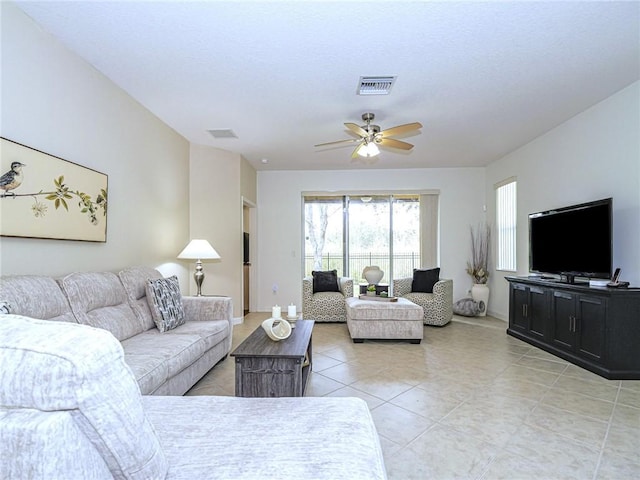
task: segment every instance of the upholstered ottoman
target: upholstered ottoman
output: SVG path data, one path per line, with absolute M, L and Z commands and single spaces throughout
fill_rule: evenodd
M 398 298 L 397 302 L 373 300 L 362 300 L 358 298 L 352 297 L 346 300 L 347 322 L 350 335 L 355 343 L 360 343 L 367 339 L 406 339 L 419 345 L 423 337 L 423 308 L 403 298 Z

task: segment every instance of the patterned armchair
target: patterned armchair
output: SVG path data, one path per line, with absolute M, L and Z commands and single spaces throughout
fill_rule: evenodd
M 406 278 L 393 280 L 393 296 L 402 297 L 414 303 L 423 307 L 424 313 L 424 319 L 423 323 L 426 325 L 443 326 L 451 321 L 453 314 L 453 281 L 450 279 L 441 279 L 434 284 L 433 293 L 411 292 L 413 278 L 410 277 Z
M 303 280 L 303 318 L 315 320 L 317 322 L 346 322 L 346 298 L 353 297 L 353 279 L 339 276 L 338 281 L 340 292 L 323 292 L 313 293 L 313 277 L 305 277 Z

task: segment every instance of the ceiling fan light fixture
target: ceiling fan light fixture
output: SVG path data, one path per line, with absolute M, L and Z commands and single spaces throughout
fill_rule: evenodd
M 379 149 L 375 143 L 371 142 L 364 142 L 358 150 L 358 155 L 369 158 L 376 156 L 380 153 Z

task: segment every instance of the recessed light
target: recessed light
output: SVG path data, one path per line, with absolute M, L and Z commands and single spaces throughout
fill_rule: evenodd
M 261 161 L 262 164 L 266 164 L 268 163 L 268 159 L 266 158 L 262 158 Z

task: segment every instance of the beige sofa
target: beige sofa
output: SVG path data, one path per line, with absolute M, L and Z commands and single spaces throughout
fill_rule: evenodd
M 224 297 L 182 297 L 186 321 L 183 325 L 163 333 L 156 328 L 146 297 L 145 286 L 147 279 L 163 278 L 159 271 L 146 267 L 133 267 L 117 273 L 104 272 L 73 273 L 57 279 L 51 277 L 26 275 L 0 277 L 0 301 L 9 304 L 11 313 L 38 319 L 76 323 L 108 330 L 122 345 L 125 361 L 133 373 L 143 395 L 182 395 L 217 363 L 226 357 L 231 348 L 232 330 L 232 300 Z

